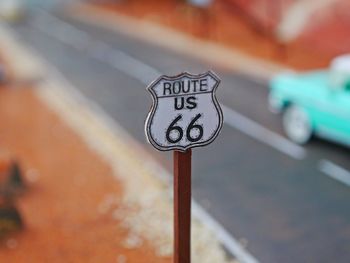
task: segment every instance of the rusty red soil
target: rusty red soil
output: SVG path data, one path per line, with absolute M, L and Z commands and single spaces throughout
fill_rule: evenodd
M 227 4 L 228 1 L 216 1 L 208 11 L 203 10 L 189 6 L 186 1 L 170 0 L 159 1 L 155 0 L 148 0 L 138 1 L 134 0 L 124 1 L 101 1 L 95 0 L 93 6 L 98 9 L 108 12 L 116 12 L 156 22 L 176 29 L 195 36 L 239 49 L 246 53 L 271 61 L 281 63 L 299 69 L 310 69 L 324 67 L 328 65 L 330 60 L 340 52 L 325 52 L 315 48 L 315 42 L 295 41 L 294 43 L 284 44 L 278 43 L 266 27 L 266 31 L 254 26 L 240 10 L 235 8 L 231 5 Z
M 158 258 L 154 253 L 150 245 L 145 242 L 136 249 L 128 249 L 123 244 L 129 233 L 112 215 L 113 209 L 105 213 L 99 212 L 99 207 L 108 194 L 114 194 L 120 199 L 123 193 L 123 187 L 112 174 L 110 167 L 88 148 L 86 144 L 52 112 L 38 99 L 31 89 L 22 89 L 0 88 L 0 150 L 8 152 L 19 160 L 26 180 L 29 184 L 29 190 L 18 199 L 17 204 L 25 223 L 25 229 L 0 241 L 0 262 L 22 263 L 57 262 L 85 263 L 90 262 L 131 262 L 138 263 L 142 262 L 163 263 L 171 262 L 169 258 Z M 112 208 L 117 208 L 117 204 Z
M 320 53 L 331 53 L 335 55 L 339 54 L 350 53 L 350 37 L 349 33 L 350 27 L 350 18 L 349 14 L 350 6 L 350 1 L 346 0 L 336 0 L 332 5 L 313 16 L 312 23 L 308 24 L 305 30 L 298 40 L 303 42 L 308 45 L 312 46 Z

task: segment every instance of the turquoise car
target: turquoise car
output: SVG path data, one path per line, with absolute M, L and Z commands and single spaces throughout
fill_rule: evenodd
M 273 78 L 270 83 L 269 105 L 272 111 L 283 113 L 283 127 L 286 134 L 291 140 L 299 144 L 305 144 L 311 139 L 313 135 L 335 141 L 350 146 L 350 55 L 344 55 L 333 60 L 328 70 L 316 71 L 301 74 L 293 73 L 289 73 L 281 74 Z

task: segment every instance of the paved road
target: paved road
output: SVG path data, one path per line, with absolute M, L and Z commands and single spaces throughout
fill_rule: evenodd
M 245 238 L 248 242 L 248 249 L 259 261 L 275 263 L 316 262 L 350 262 L 350 188 L 325 174 L 339 176 L 340 167 L 350 171 L 349 149 L 329 143 L 315 140 L 305 148 L 298 147 L 283 139 L 280 117 L 270 114 L 267 109 L 267 85 L 221 69 L 214 68 L 215 72 L 223 79 L 218 92 L 219 99 L 225 106 L 226 121 L 222 133 L 215 143 L 205 148 L 194 150 L 193 190 L 195 199 L 200 203 L 230 232 L 237 238 Z M 65 77 L 85 95 L 98 103 L 137 140 L 167 168 L 171 168 L 170 155 L 157 153 L 146 143 L 143 131 L 144 120 L 151 104 L 151 97 L 145 90 L 146 83 L 152 80 L 158 72 L 173 75 L 185 70 L 197 74 L 213 67 L 202 62 L 110 31 L 80 23 L 62 15 L 56 15 L 59 19 L 40 12 L 25 23 L 14 27 L 21 40 L 33 48 L 63 73 Z

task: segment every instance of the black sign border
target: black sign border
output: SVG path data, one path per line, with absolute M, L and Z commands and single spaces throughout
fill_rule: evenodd
M 221 131 L 223 124 L 224 117 L 223 116 L 223 112 L 218 101 L 216 97 L 216 91 L 221 81 L 217 75 L 212 71 L 210 70 L 206 72 L 201 74 L 192 74 L 188 72 L 183 72 L 179 75 L 173 76 L 162 75 L 157 79 L 152 82 L 146 89 L 151 93 L 152 97 L 152 105 L 150 110 L 145 121 L 145 131 L 146 137 L 149 143 L 159 151 L 166 151 L 177 150 L 183 152 L 191 148 L 202 147 L 211 144 L 217 137 Z M 219 126 L 215 133 L 214 133 L 210 139 L 205 142 L 199 143 L 192 143 L 185 147 L 181 146 L 171 146 L 167 147 L 159 145 L 152 136 L 150 132 L 150 127 L 152 123 L 153 117 L 158 104 L 157 96 L 153 88 L 155 86 L 162 80 L 166 80 L 173 81 L 186 77 L 193 79 L 198 79 L 209 75 L 216 80 L 216 83 L 211 94 L 214 104 L 218 112 L 219 116 Z

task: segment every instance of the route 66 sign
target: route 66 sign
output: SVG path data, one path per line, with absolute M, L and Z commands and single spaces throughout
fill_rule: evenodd
M 212 72 L 210 71 L 203 74 L 195 75 L 185 72 L 177 76 L 172 77 L 166 76 L 162 76 L 149 85 L 146 89 L 152 94 L 153 104 L 145 123 L 145 131 L 148 141 L 157 149 L 161 151 L 176 150 L 185 151 L 189 148 L 203 146 L 211 143 L 217 136 L 222 128 L 223 120 L 223 114 L 215 95 L 216 90 L 221 80 Z

